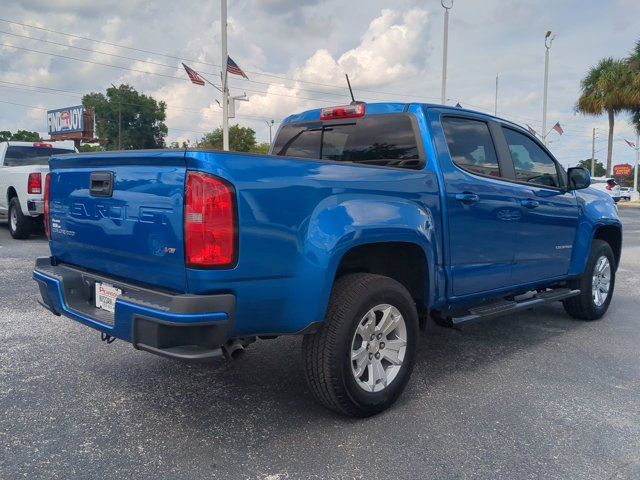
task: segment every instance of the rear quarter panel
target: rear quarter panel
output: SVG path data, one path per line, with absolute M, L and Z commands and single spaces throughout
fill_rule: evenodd
M 432 171 L 376 167 L 285 158 L 204 152 L 187 152 L 188 169 L 205 171 L 224 178 L 234 185 L 237 191 L 239 226 L 239 257 L 237 266 L 231 270 L 187 270 L 188 288 L 194 293 L 230 292 L 236 294 L 235 335 L 277 333 L 296 333 L 323 319 L 337 267 L 343 255 L 352 247 L 366 243 L 403 241 L 415 243 L 424 250 L 430 270 L 439 262 L 439 207 L 437 181 Z
M 41 173 L 43 186 L 44 187 L 45 174 L 50 170 L 47 166 L 35 165 L 30 166 L 0 167 L 0 209 L 8 209 L 8 192 L 11 187 L 16 191 L 23 213 L 27 214 L 27 200 L 41 200 L 43 197 L 43 193 L 39 194 L 29 194 L 27 187 L 29 174 L 34 173 Z

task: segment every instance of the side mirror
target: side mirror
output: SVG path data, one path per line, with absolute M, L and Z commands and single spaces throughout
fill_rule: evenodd
M 573 167 L 568 169 L 567 174 L 568 178 L 568 182 L 567 191 L 584 189 L 590 186 L 590 174 L 588 170 L 582 167 Z

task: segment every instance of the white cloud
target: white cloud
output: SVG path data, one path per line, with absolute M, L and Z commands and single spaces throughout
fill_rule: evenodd
M 369 25 L 358 46 L 343 53 L 336 61 L 326 49 L 319 49 L 306 61 L 304 66 L 294 71 L 294 77 L 301 80 L 338 84 L 343 82 L 343 74 L 347 73 L 354 84 L 362 88 L 384 85 L 418 72 L 419 68 L 413 61 L 424 51 L 422 41 L 428 17 L 426 10 L 413 9 L 403 14 L 401 12 L 385 9 Z

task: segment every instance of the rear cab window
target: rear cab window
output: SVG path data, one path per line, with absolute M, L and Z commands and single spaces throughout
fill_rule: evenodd
M 423 161 L 417 139 L 417 129 L 409 114 L 382 114 L 366 116 L 361 118 L 288 124 L 281 128 L 274 144 L 272 152 L 275 155 L 307 158 L 339 162 L 345 162 L 415 169 L 421 168 Z
M 9 145 L 4 160 L 4 166 L 46 165 L 50 156 L 58 154 L 64 154 L 73 153 L 73 150 L 48 147 L 26 146 Z

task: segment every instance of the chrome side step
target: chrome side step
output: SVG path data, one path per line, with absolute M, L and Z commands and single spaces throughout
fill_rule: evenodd
M 502 300 L 482 305 L 468 309 L 467 313 L 463 315 L 451 317 L 451 323 L 453 327 L 466 324 L 531 308 L 540 305 L 562 300 L 576 296 L 582 292 L 578 289 L 559 288 L 538 293 L 520 300 Z

